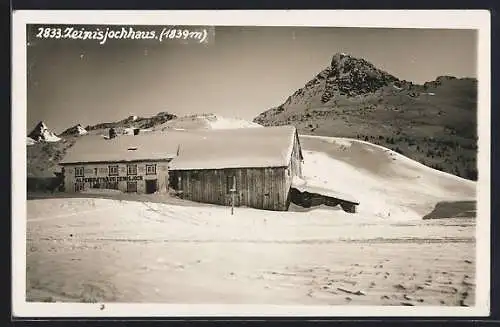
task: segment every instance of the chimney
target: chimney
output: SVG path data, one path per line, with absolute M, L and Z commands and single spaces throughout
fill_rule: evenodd
M 116 136 L 116 132 L 114 128 L 110 128 L 109 131 L 109 139 L 115 138 Z
M 138 128 L 134 128 L 133 133 L 134 135 L 138 135 L 140 131 L 140 129 Z

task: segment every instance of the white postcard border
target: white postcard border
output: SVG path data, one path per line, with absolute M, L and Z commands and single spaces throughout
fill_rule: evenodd
M 490 97 L 491 92 L 490 61 L 490 12 L 486 10 L 323 10 L 225 11 L 72 11 L 68 10 L 46 11 L 14 11 L 13 20 L 12 47 L 13 51 L 12 98 L 12 278 L 12 315 L 22 317 L 110 317 L 133 316 L 137 317 L 228 316 L 313 316 L 336 317 L 398 316 L 427 316 L 431 317 L 488 316 L 490 307 Z M 25 301 L 26 287 L 26 114 L 27 105 L 26 50 L 26 24 L 74 24 L 169 25 L 245 26 L 319 26 L 342 27 L 403 28 L 476 29 L 478 33 L 478 160 L 478 197 L 476 233 L 476 305 L 472 307 L 452 307 L 418 306 L 414 307 L 382 306 L 294 306 L 244 305 L 200 305 L 116 303 L 94 304 L 52 303 L 30 303 Z

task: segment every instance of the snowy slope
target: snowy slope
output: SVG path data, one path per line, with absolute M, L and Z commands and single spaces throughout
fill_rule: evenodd
M 334 191 L 348 194 L 360 201 L 359 214 L 365 216 L 403 220 L 412 219 L 420 219 L 432 210 L 439 201 L 456 201 L 475 200 L 477 183 L 430 168 L 390 150 L 370 143 L 357 140 L 340 138 L 309 136 L 300 136 L 304 157 L 303 173 L 308 184 L 332 189 Z
M 160 130 L 172 129 L 181 130 L 206 129 L 234 129 L 245 128 L 262 127 L 262 125 L 253 122 L 231 117 L 223 117 L 212 114 L 201 114 L 197 115 L 194 115 L 178 117 L 163 124 L 155 127 L 155 129 Z
M 203 117 L 208 123 L 210 129 L 229 129 L 248 128 L 263 127 L 262 125 L 252 122 L 240 119 L 235 118 L 231 118 L 221 117 L 214 115 Z
M 53 133 L 49 134 L 44 137 L 44 141 L 49 142 L 57 142 L 61 140 L 62 139 L 58 137 L 54 134 Z
M 29 137 L 27 137 L 26 142 L 27 145 L 31 145 L 36 144 L 36 141 Z

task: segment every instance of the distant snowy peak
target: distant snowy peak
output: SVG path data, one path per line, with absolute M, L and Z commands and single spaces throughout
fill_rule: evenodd
M 242 119 L 221 117 L 214 115 L 209 115 L 201 117 L 207 121 L 209 128 L 214 129 L 229 129 L 250 128 L 254 128 L 263 127 L 263 126 L 254 122 L 248 121 Z
M 56 142 L 61 140 L 61 138 L 57 137 L 53 132 L 49 130 L 45 123 L 42 121 L 40 121 L 33 130 L 28 136 L 28 137 L 32 139 L 36 142 Z
M 76 127 L 76 132 L 80 135 L 84 135 L 88 133 L 79 123 Z
M 79 124 L 78 124 L 74 126 L 70 128 L 69 128 L 62 133 L 60 134 L 62 135 L 66 135 L 79 136 L 88 134 L 88 131 Z

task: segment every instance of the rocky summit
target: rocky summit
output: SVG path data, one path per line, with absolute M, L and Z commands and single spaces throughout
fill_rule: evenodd
M 378 68 L 367 60 L 342 53 L 337 53 L 332 56 L 330 64 L 317 74 L 301 88 L 288 97 L 285 102 L 258 115 L 253 121 L 265 126 L 292 124 L 303 134 L 357 138 L 390 148 L 431 167 L 463 177 L 471 179 L 477 178 L 476 158 L 477 152 L 477 80 L 473 78 L 459 78 L 452 76 L 439 76 L 434 80 L 421 85 L 401 79 Z
M 78 136 L 85 135 L 88 133 L 86 129 L 85 129 L 79 124 L 76 125 L 67 129 L 62 133 L 61 132 L 61 136 Z
M 60 140 L 60 138 L 56 136 L 53 132 L 49 130 L 45 123 L 41 120 L 35 127 L 28 135 L 28 137 L 36 142 L 56 142 Z
M 321 75 L 316 78 L 325 80 L 325 88 L 321 98 L 321 102 L 325 103 L 332 99 L 337 93 L 342 95 L 353 96 L 373 92 L 380 88 L 398 80 L 397 78 L 376 68 L 375 66 L 363 59 L 357 59 L 348 55 L 338 53 L 333 56 L 330 66 L 325 69 L 326 74 Z

